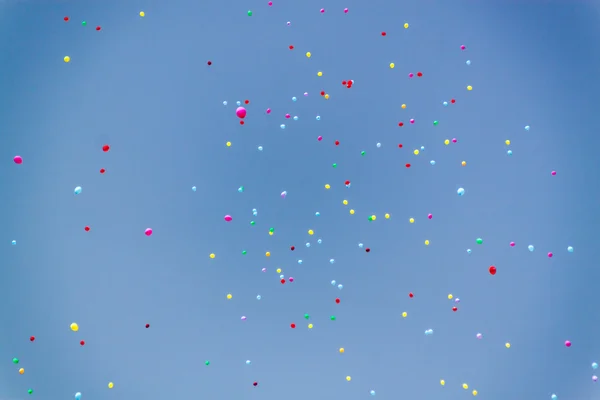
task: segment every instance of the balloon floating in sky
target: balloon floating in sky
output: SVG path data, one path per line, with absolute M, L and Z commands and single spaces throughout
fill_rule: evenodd
M 77 186 L 74 190 L 74 194 L 77 195 L 81 194 L 82 190 L 83 189 L 79 186 Z
M 18 165 L 22 164 L 23 160 L 21 156 L 17 155 L 13 158 L 13 160 L 15 164 L 20 164 Z
M 77 332 L 79 329 L 79 327 L 77 323 L 73 322 L 70 326 L 70 328 L 73 332 Z
M 226 215 L 225 214 L 224 219 L 226 222 L 230 222 L 232 221 L 232 217 L 230 215 Z
M 149 237 L 150 236 L 153 234 L 153 230 L 151 228 L 147 228 L 144 233 L 145 233 L 145 235 Z
M 460 188 L 457 190 L 457 194 L 460 196 L 463 196 L 465 194 L 465 190 L 464 188 Z
M 246 117 L 247 113 L 246 109 L 243 107 L 238 107 L 236 110 L 236 114 L 238 118 L 243 119 Z

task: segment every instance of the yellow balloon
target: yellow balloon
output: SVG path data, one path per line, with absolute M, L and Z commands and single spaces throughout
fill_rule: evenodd
M 233 144 L 232 143 L 228 141 L 226 144 L 227 147 L 229 147 Z
M 232 299 L 232 295 L 231 294 L 227 294 L 226 298 L 227 296 L 227 299 Z
M 505 346 L 507 349 L 511 347 L 511 344 L 507 342 L 505 345 Z
M 406 318 L 407 316 L 407 312 L 403 312 L 402 315 L 403 318 Z
M 309 325 L 308 323 L 308 328 L 311 329 L 313 328 L 313 324 L 311 322 Z
M 386 213 L 385 216 L 386 219 L 390 219 L 390 214 L 388 213 Z
M 347 376 L 346 379 L 349 383 L 350 382 L 352 378 L 350 377 L 352 376 Z
M 425 240 L 425 242 L 424 242 L 427 247 L 430 243 L 429 240 Z
M 447 138 L 444 142 L 445 145 L 449 145 L 450 142 Z
M 414 152 L 415 155 L 418 155 L 419 154 L 419 150 L 417 149 L 415 149 Z
M 325 189 L 330 189 L 331 186 L 329 184 L 325 184 Z
M 447 298 L 450 300 L 454 297 L 453 296 L 452 294 L 448 294 Z
M 343 204 L 346 205 L 348 205 L 348 201 L 347 200 L 343 200 Z
M 330 98 L 329 94 L 325 94 L 324 98 L 327 100 Z
M 377 217 L 375 216 L 377 215 L 372 215 L 372 217 L 371 217 L 373 221 L 375 221 Z
M 279 274 L 283 271 L 281 270 L 283 269 L 279 268 L 275 271 Z
M 269 235 L 272 236 L 274 233 L 275 232 L 269 231 Z
M 473 89 L 472 86 L 468 85 L 470 86 L 467 86 L 467 90 L 470 91 Z
M 317 74 L 320 78 L 323 74 L 320 70 Z
M 24 374 L 24 368 L 20 368 L 19 371 L 20 374 Z
M 354 215 L 355 211 L 354 209 L 351 209 L 350 212 L 351 215 Z
M 311 53 L 309 52 L 307 52 L 306 55 L 307 58 L 310 58 L 311 57 Z
M 70 329 L 74 332 L 76 332 L 80 329 L 79 328 L 78 324 L 74 322 L 70 325 Z
M 407 23 L 405 23 L 404 26 L 405 29 L 408 29 L 409 28 L 409 24 Z
M 271 253 L 268 251 L 265 253 L 266 257 L 270 257 Z
M 143 11 L 142 11 L 139 13 L 140 17 L 144 17 L 145 16 L 145 12 Z
M 213 253 L 212 253 L 208 256 L 212 259 L 213 259 L 217 256 Z
M 510 140 L 506 140 L 505 143 L 508 147 L 511 143 L 511 141 Z
M 477 396 L 478 392 L 477 390 L 473 390 L 472 394 L 474 395 L 472 396 Z
M 344 348 L 340 348 L 339 351 L 339 352 L 343 354 L 345 351 L 345 349 Z
M 465 382 L 462 386 L 464 390 L 465 388 L 465 390 L 468 389 L 468 386 Z
M 390 63 L 389 66 L 392 70 L 395 66 L 395 64 L 394 63 Z
M 114 383 L 113 382 L 109 382 L 108 384 L 108 388 L 111 389 L 114 387 Z
M 71 62 L 70 61 L 70 57 L 69 56 L 65 56 L 64 58 L 64 62 L 67 63 Z
M 443 380 L 440 380 L 440 383 L 443 387 L 445 384 L 445 380 L 441 379 Z
M 414 218 L 410 218 L 409 221 L 411 224 L 415 222 Z
M 406 104 L 402 104 L 401 107 L 402 109 L 406 109 L 407 105 L 406 107 Z
M 312 230 L 308 230 L 308 234 L 311 235 L 315 234 L 313 233 L 315 232 L 311 229 Z
M 461 164 L 463 167 L 466 166 L 466 161 L 462 161 Z

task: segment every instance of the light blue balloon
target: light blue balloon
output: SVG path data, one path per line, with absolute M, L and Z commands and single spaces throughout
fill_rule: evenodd
M 321 117 L 317 115 L 316 118 L 317 122 L 318 121 L 322 118 Z
M 471 61 L 469 60 L 467 60 L 466 63 L 467 65 L 471 65 Z
M 298 261 L 298 265 L 299 263 L 301 265 L 303 262 L 302 258 L 301 260 L 300 258 Z
M 420 151 L 425 151 L 425 147 L 423 146 L 422 145 L 420 149 L 422 150 Z
M 297 98 L 296 97 L 292 97 L 292 101 L 296 102 L 297 100 Z
M 318 239 L 317 243 L 318 241 L 318 244 L 321 244 L 322 243 L 322 239 Z
M 332 286 L 335 286 L 336 285 L 336 281 L 334 280 L 332 280 L 331 283 Z
M 285 129 L 286 127 L 286 125 L 285 124 L 281 124 L 280 127 L 281 129 Z
M 223 105 L 226 106 L 227 106 L 228 102 L 227 101 L 223 101 Z
M 343 285 L 341 284 L 339 284 L 338 287 L 339 290 L 342 290 L 343 289 Z
M 433 167 L 436 163 L 435 160 L 431 160 L 430 163 Z
M 443 106 L 448 106 L 448 102 L 444 101 L 443 104 Z
M 512 150 L 508 150 L 507 153 L 508 156 L 512 156 L 513 154 Z
M 294 116 L 293 119 L 294 121 L 298 121 L 299 117 L 298 119 L 298 116 Z
M 251 365 L 251 361 L 250 360 L 246 360 L 246 365 Z M 260 296 L 257 297 L 260 298 Z
M 460 196 L 463 196 L 465 194 L 465 190 L 464 188 L 460 188 L 457 190 L 457 194 Z
M 310 243 L 307 242 L 306 245 L 307 249 L 308 248 L 311 246 Z
M 360 243 L 358 244 L 359 248 L 363 248 L 364 246 L 364 244 L 362 243 Z
M 193 192 L 196 192 L 197 189 L 196 186 L 193 186 L 192 189 Z
M 238 192 L 241 193 L 244 191 L 244 187 L 242 186 L 241 185 L 238 189 Z
M 529 251 L 532 252 L 534 251 L 534 247 L 533 245 L 529 245 L 528 248 Z
M 258 146 L 258 150 L 261 151 L 263 151 L 263 146 Z
M 14 246 L 17 244 L 16 240 L 12 240 L 11 244 Z
M 239 101 L 238 101 L 235 103 L 239 106 L 241 106 L 241 102 Z
M 261 300 L 262 296 L 261 298 L 261 295 L 257 295 L 256 298 L 257 300 Z
M 315 216 L 319 217 L 317 216 L 320 216 L 320 212 L 317 212 L 316 211 Z
M 81 194 L 82 190 L 83 189 L 79 186 L 77 186 L 74 190 L 74 194 L 77 195 Z
M 381 148 L 381 143 L 378 143 L 376 144 L 377 148 Z
M 527 131 L 531 130 L 530 129 L 530 125 L 529 127 L 528 125 L 523 128 Z
M 329 260 L 330 264 L 334 264 L 335 262 L 335 260 L 333 259 L 331 259 Z
M 568 246 L 567 250 L 569 253 L 573 253 L 574 252 L 574 248 L 572 246 Z
M 279 277 L 280 279 L 284 279 L 284 275 L 282 273 Z
M 598 363 L 594 362 L 593 362 L 591 366 L 592 366 L 593 369 L 597 369 L 598 367 Z
M 373 390 L 371 390 L 370 393 L 371 396 L 375 396 L 376 394 L 377 393 Z
M 559 397 L 555 394 L 552 394 L 551 397 L 552 400 L 557 400 L 558 398 Z
M 76 400 L 80 400 L 82 395 L 80 392 L 77 392 L 74 397 L 75 397 Z
M 471 249 L 467 249 L 467 253 L 470 254 L 472 253 L 472 250 Z

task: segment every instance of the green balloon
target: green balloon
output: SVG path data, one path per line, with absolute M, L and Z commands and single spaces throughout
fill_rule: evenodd
M 484 241 L 480 238 L 477 238 L 476 241 L 477 244 L 482 244 L 483 242 Z
M 361 151 L 361 156 L 363 156 L 367 153 L 365 151 Z
M 32 389 L 28 389 L 28 394 L 32 394 L 33 392 L 33 390 Z
M 310 318 L 309 314 L 305 314 L 304 317 L 304 318 L 308 320 Z
M 247 14 L 249 15 L 247 16 L 252 16 L 253 15 L 252 11 L 249 10 Z
M 251 221 L 250 223 L 253 227 L 255 225 L 255 221 Z
M 18 364 L 19 363 L 19 359 L 17 358 L 13 358 L 12 362 L 15 364 Z
M 337 163 L 333 163 L 332 167 L 335 168 L 337 167 Z
M 437 120 L 432 123 L 434 124 L 432 125 L 437 126 L 439 122 Z
M 87 22 L 86 21 L 82 21 L 82 26 L 86 26 L 87 24 Z
M 269 228 L 269 232 L 274 232 L 274 228 Z
M 331 316 L 330 319 L 331 321 L 335 321 L 336 319 L 336 317 L 335 316 Z
M 246 255 L 247 253 L 246 249 L 245 251 L 244 249 L 242 252 L 243 255 Z
M 208 361 L 205 361 L 205 365 L 207 366 L 210 365 L 210 361 L 206 360 Z

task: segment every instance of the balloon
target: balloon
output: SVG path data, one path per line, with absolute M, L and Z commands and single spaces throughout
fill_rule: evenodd
M 75 397 L 76 400 L 80 400 L 82 395 L 80 392 L 77 392 L 74 397 Z
M 74 190 L 74 194 L 77 195 L 81 194 L 82 190 L 83 189 L 79 186 L 77 186 Z
M 238 107 L 236 110 L 236 116 L 237 114 L 238 118 L 243 119 L 246 117 L 247 112 L 245 108 L 243 107 Z
M 22 164 L 23 160 L 21 156 L 17 155 L 13 158 L 14 163 L 17 164 Z
M 153 234 L 153 230 L 151 228 L 147 228 L 144 233 L 145 233 L 145 235 L 149 237 L 150 236 Z
M 232 221 L 232 217 L 230 215 L 226 215 L 225 214 L 224 219 L 226 222 L 230 222 Z
M 73 322 L 70 326 L 70 328 L 73 332 L 77 332 L 79 329 L 79 327 L 77 323 Z

